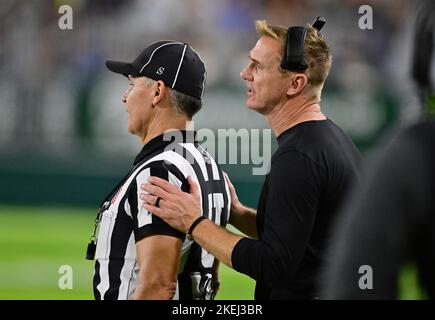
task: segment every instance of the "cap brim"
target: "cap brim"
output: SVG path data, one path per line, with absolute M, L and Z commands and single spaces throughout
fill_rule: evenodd
M 139 75 L 138 69 L 137 71 L 132 64 L 118 61 L 109 60 L 105 63 L 107 68 L 111 71 L 116 73 L 121 74 L 127 77 L 129 75 L 130 75 L 134 76 Z

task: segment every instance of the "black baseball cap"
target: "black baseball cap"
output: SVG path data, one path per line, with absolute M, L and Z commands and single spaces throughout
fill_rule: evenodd
M 161 80 L 169 87 L 177 91 L 197 98 L 202 99 L 206 78 L 206 71 L 205 66 L 201 58 L 188 44 L 175 41 L 158 41 L 146 47 L 132 63 L 109 60 L 105 62 L 108 69 L 116 73 L 122 74 L 125 76 L 144 76 L 154 80 Z

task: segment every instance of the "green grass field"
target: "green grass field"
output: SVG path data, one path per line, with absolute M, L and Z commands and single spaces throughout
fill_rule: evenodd
M 93 228 L 94 210 L 80 209 L 13 207 L 0 207 L 0 299 L 92 299 L 92 278 L 94 262 L 84 259 L 86 246 Z M 253 299 L 254 281 L 248 277 L 240 274 L 228 268 L 222 264 L 220 271 L 221 287 L 216 299 L 233 299 L 248 300 Z M 415 273 L 412 267 L 405 267 L 400 280 L 401 299 L 418 299 L 422 297 L 417 285 Z M 70 265 L 73 270 L 73 289 L 59 290 L 58 282 L 61 276 L 58 271 L 62 265 Z
M 85 260 L 84 256 L 89 237 L 93 229 L 94 211 L 85 209 L 0 207 L 0 299 L 92 299 L 92 279 L 94 262 Z M 254 281 L 248 277 L 240 274 L 222 264 L 220 271 L 221 287 L 216 299 L 253 299 Z M 72 267 L 73 273 L 73 289 L 59 290 L 58 282 L 62 274 L 57 273 L 61 265 L 68 265 Z

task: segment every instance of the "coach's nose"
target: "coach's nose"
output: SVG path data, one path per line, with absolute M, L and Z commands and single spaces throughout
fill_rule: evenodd
M 249 69 L 250 64 L 247 64 L 244 69 L 240 72 L 240 77 L 244 80 L 248 81 L 252 81 L 252 73 L 250 71 L 250 67 Z

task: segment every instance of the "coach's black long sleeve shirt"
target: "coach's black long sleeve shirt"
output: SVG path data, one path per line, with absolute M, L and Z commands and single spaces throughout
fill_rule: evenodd
M 338 208 L 356 179 L 360 164 L 360 155 L 353 143 L 330 119 L 301 123 L 287 130 L 278 137 L 278 148 L 271 161 L 271 169 L 265 180 L 258 205 L 257 216 L 257 227 L 259 240 L 244 238 L 237 243 L 232 254 L 232 263 L 235 270 L 248 275 L 257 281 L 255 299 L 308 299 L 318 296 L 318 277 L 328 239 L 330 225 Z

